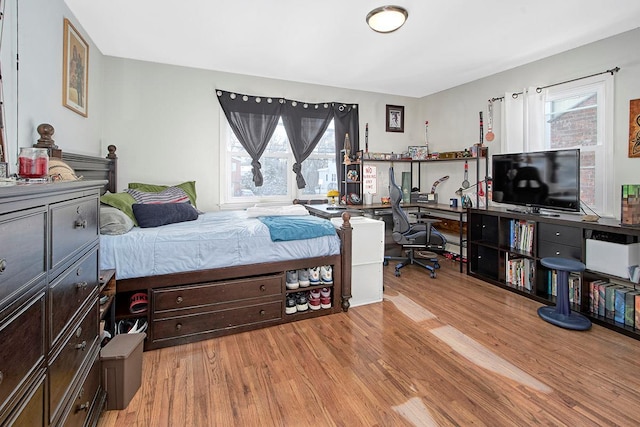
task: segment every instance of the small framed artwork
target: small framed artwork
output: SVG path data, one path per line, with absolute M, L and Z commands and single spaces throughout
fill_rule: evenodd
M 386 105 L 386 132 L 404 132 L 404 106 Z
M 4 162 L 0 162 L 0 178 L 7 178 L 8 176 L 8 163 Z
M 82 116 L 87 117 L 88 93 L 88 85 L 89 47 L 88 45 L 69 20 L 65 18 L 64 23 L 63 52 L 63 105 Z

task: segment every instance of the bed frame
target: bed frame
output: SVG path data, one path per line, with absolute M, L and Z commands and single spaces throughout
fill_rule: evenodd
M 352 232 L 349 212 L 342 215 L 343 224 L 337 230 L 341 243 L 340 255 L 309 258 L 267 263 L 262 263 L 145 277 L 117 280 L 116 309 L 116 320 L 143 318 L 148 322 L 147 335 L 144 348 L 148 350 L 193 342 L 216 337 L 348 310 L 351 296 Z M 292 314 L 285 314 L 286 295 L 315 287 L 286 290 L 286 271 L 330 264 L 333 268 L 332 305 L 331 309 L 309 310 Z M 86 179 L 108 180 L 105 191 L 116 192 L 117 163 L 116 146 L 110 145 L 106 159 L 62 152 L 60 157 Z M 146 313 L 131 314 L 129 310 L 129 299 L 136 293 L 146 294 L 149 303 Z

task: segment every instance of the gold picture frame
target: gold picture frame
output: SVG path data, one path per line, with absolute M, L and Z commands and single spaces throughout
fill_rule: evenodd
M 75 112 L 85 117 L 88 116 L 88 78 L 89 56 L 89 46 L 80 34 L 69 20 L 65 18 L 64 23 L 63 52 L 63 105 Z
M 386 132 L 404 132 L 404 106 L 390 105 L 386 105 Z

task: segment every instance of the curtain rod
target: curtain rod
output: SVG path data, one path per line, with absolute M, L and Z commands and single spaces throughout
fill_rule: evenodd
M 536 92 L 539 93 L 544 89 L 551 87 L 576 81 L 593 77 L 600 75 L 610 73 L 612 76 L 620 70 L 620 67 L 614 67 L 614 68 L 601 72 L 565 81 L 544 86 L 538 87 L 536 88 Z M 519 95 L 523 94 L 523 92 L 516 92 L 512 94 L 512 99 L 517 99 Z M 503 100 L 505 97 L 499 97 L 497 98 L 492 98 L 492 100 Z

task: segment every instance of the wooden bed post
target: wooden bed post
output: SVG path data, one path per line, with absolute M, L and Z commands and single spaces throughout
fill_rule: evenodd
M 350 304 L 349 300 L 352 296 L 351 291 L 352 265 L 352 228 L 350 222 L 351 215 L 347 212 L 343 212 L 342 215 L 343 223 L 341 227 L 342 235 L 341 241 L 342 283 L 342 302 L 341 302 L 343 311 L 348 311 Z
M 112 193 L 117 193 L 117 160 L 118 158 L 116 154 L 116 145 L 110 145 L 106 148 L 108 149 L 108 154 L 106 158 L 112 161 L 109 164 L 108 179 L 107 190 Z

